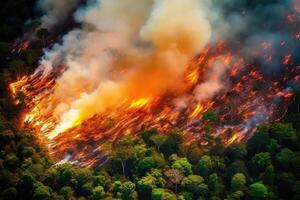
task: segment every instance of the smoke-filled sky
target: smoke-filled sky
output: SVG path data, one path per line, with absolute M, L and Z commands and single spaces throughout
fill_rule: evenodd
M 293 0 L 269 1 L 257 1 L 233 0 L 220 1 L 198 0 L 92 0 L 83 5 L 77 0 L 40 0 L 39 7 L 46 13 L 42 17 L 42 26 L 50 29 L 66 20 L 67 13 L 74 11 L 74 18 L 81 28 L 73 29 L 63 37 L 62 41 L 56 44 L 50 49 L 45 50 L 45 54 L 41 61 L 41 67 L 37 70 L 43 70 L 45 74 L 62 65 L 67 67 L 66 71 L 58 78 L 54 94 L 59 103 L 55 110 L 54 114 L 60 122 L 55 131 L 53 136 L 73 125 L 80 119 L 81 121 L 107 109 L 116 107 L 123 103 L 142 98 L 152 99 L 166 92 L 173 92 L 180 93 L 180 84 L 189 61 L 207 45 L 216 41 L 220 38 L 225 38 L 242 43 L 240 53 L 249 54 L 263 41 L 267 40 L 278 45 L 287 37 L 286 32 L 273 28 L 278 26 L 278 19 L 286 15 L 286 10 L 293 4 Z M 212 66 L 211 73 L 206 75 L 206 81 L 197 87 L 194 93 L 196 99 L 200 101 L 210 98 L 225 86 L 222 78 L 225 73 L 224 65 L 217 63 Z M 275 58 L 272 67 L 265 71 L 277 71 Z M 276 51 L 274 57 L 281 51 Z

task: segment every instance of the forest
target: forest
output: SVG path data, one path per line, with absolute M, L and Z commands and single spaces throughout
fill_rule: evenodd
M 138 131 L 135 137 L 124 134 L 119 140 L 114 143 L 107 142 L 102 148 L 109 156 L 105 163 L 92 167 L 82 167 L 66 162 L 59 162 L 51 156 L 46 143 L 36 134 L 36 130 L 28 125 L 21 126 L 20 117 L 26 108 L 25 101 L 25 94 L 21 92 L 17 93 L 15 100 L 12 96 L 8 85 L 23 76 L 33 73 L 36 68 L 43 53 L 43 49 L 57 39 L 57 33 L 52 34 L 45 28 L 36 29 L 39 25 L 39 21 L 33 21 L 28 24 L 26 20 L 40 15 L 35 8 L 36 0 L 20 0 L 10 1 L 1 1 L 0 16 L 0 123 L 0 199 L 7 200 L 29 199 L 38 200 L 96 200 L 100 199 L 109 200 L 133 200 L 137 199 L 146 200 L 218 200 L 225 199 L 229 200 L 248 199 L 258 200 L 265 199 L 272 200 L 283 199 L 296 200 L 300 199 L 300 89 L 296 87 L 293 97 L 283 118 L 274 122 L 257 125 L 256 130 L 252 137 L 247 140 L 238 141 L 228 144 L 221 138 L 215 136 L 217 126 L 221 117 L 217 111 L 212 109 L 208 110 L 201 115 L 205 123 L 205 133 L 201 139 L 195 140 L 184 137 L 180 128 L 174 127 L 165 134 L 154 128 Z M 33 32 L 36 38 L 35 43 L 28 48 L 14 50 L 16 39 L 26 32 Z M 15 104 L 16 99 L 22 103 Z

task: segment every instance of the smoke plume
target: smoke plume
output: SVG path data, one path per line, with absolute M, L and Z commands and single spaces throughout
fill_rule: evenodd
M 204 5 L 197 0 L 157 0 L 153 1 L 127 0 L 120 1 L 114 0 L 98 0 L 78 9 L 75 14 L 76 21 L 82 24 L 82 28 L 71 31 L 64 37 L 61 44 L 57 44 L 51 49 L 46 51 L 45 55 L 41 62 L 41 68 L 46 74 L 54 67 L 64 65 L 68 68 L 57 80 L 57 86 L 54 93 L 59 103 L 55 109 L 54 115 L 59 119 L 59 123 L 52 136 L 53 137 L 62 131 L 73 126 L 82 121 L 106 110 L 140 98 L 152 99 L 168 91 L 172 92 L 177 90 L 183 77 L 188 61 L 209 42 L 211 34 L 210 23 L 206 17 Z
M 218 63 L 215 63 L 210 71 L 206 74 L 206 78 L 204 82 L 200 84 L 196 87 L 194 92 L 196 100 L 200 102 L 202 102 L 211 98 L 221 90 L 225 88 L 226 84 L 225 83 L 227 82 L 223 81 L 222 81 L 224 76 L 225 76 L 226 69 L 221 62 L 216 62 Z
M 39 0 L 38 3 L 38 8 L 44 12 L 44 14 L 41 18 L 41 23 L 42 21 L 41 27 L 46 28 L 50 30 L 51 29 L 58 24 L 63 23 L 69 16 L 69 15 L 73 9 L 74 10 L 79 2 L 79 0 Z

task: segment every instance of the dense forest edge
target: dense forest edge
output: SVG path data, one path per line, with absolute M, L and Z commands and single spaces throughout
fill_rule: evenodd
M 24 26 L 26 19 L 31 18 L 36 14 L 33 10 L 35 4 L 35 0 L 3 1 L 0 11 L 0 77 L 0 199 L 6 200 L 23 199 L 48 200 L 79 199 L 102 199 L 111 200 L 116 199 L 187 200 L 200 200 L 205 199 L 214 200 L 225 199 L 229 200 L 240 199 L 283 199 L 300 200 L 300 90 L 296 91 L 294 100 L 291 104 L 285 117 L 280 121 L 259 126 L 253 137 L 245 142 L 232 143 L 228 146 L 224 144 L 222 140 L 213 136 L 215 130 L 214 125 L 218 119 L 218 114 L 213 111 L 206 112 L 203 117 L 207 121 L 206 134 L 202 140 L 188 143 L 176 127 L 167 134 L 163 134 L 154 129 L 140 132 L 136 138 L 125 136 L 115 144 L 109 144 L 105 147 L 111 156 L 108 162 L 94 169 L 77 167 L 67 163 L 57 165 L 49 155 L 46 145 L 38 138 L 33 130 L 28 127 L 19 128 L 19 117 L 24 108 L 22 104 L 14 105 L 9 92 L 8 84 L 23 75 L 31 73 L 37 65 L 43 49 L 55 37 L 43 29 L 35 31 L 38 39 L 30 48 L 18 51 L 12 51 L 15 41 L 23 32 L 27 32 L 36 28 L 35 22 Z M 24 99 L 24 94 L 19 93 L 17 97 L 21 103 Z

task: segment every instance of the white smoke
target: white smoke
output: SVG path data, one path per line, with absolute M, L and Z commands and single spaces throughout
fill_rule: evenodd
M 226 68 L 221 62 L 216 62 L 206 76 L 206 78 L 204 82 L 198 85 L 195 89 L 194 93 L 197 100 L 198 101 L 202 102 L 211 98 L 216 94 L 226 87 L 226 79 L 224 79 Z
M 179 86 L 184 74 L 188 61 L 209 42 L 211 34 L 210 24 L 205 14 L 205 6 L 198 0 L 121 0 L 98 0 L 96 4 L 92 3 L 83 8 L 78 9 L 75 15 L 77 22 L 82 23 L 83 28 L 69 32 L 64 38 L 62 44 L 56 44 L 52 49 L 47 51 L 41 62 L 41 68 L 45 72 L 51 71 L 53 67 L 64 65 L 68 68 L 57 81 L 57 85 L 54 94 L 59 103 L 53 114 L 61 121 L 51 137 L 55 136 L 62 131 L 73 126 L 80 120 L 84 120 L 109 108 L 116 107 L 125 101 L 129 101 L 140 98 L 152 98 L 165 92 L 175 90 Z

